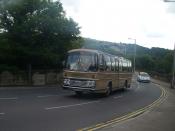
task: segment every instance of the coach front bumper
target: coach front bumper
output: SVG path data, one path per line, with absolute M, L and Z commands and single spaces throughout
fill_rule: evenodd
M 76 91 L 88 91 L 92 92 L 96 90 L 95 88 L 96 86 L 96 81 L 93 79 L 83 79 L 69 78 L 65 78 L 63 81 L 63 89 L 66 89 Z

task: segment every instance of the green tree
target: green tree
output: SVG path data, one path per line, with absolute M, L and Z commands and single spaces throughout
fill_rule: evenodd
M 20 68 L 26 68 L 26 64 L 31 64 L 35 68 L 48 68 L 53 67 L 58 68 L 62 61 L 65 57 L 67 50 L 74 48 L 80 47 L 80 41 L 81 39 L 79 35 L 80 33 L 80 28 L 76 22 L 72 19 L 66 17 L 66 13 L 63 9 L 62 5 L 59 1 L 51 2 L 44 0 L 2 0 L 0 3 L 0 27 L 1 31 L 0 40 L 0 49 L 3 53 L 0 54 L 0 59 L 7 58 L 4 60 L 5 64 L 11 64 L 16 65 Z
M 173 62 L 173 54 L 174 53 L 170 52 L 166 54 L 160 61 L 158 68 L 158 70 L 159 70 L 163 71 L 161 72 L 167 74 L 171 74 Z
M 151 56 L 146 54 L 146 55 L 136 57 L 136 68 L 139 69 L 147 71 L 149 71 L 154 69 L 155 64 Z

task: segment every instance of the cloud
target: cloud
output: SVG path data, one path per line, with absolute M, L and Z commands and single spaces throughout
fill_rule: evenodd
M 93 38 L 101 40 L 111 41 L 115 42 L 126 41 L 128 37 L 136 38 L 139 43 L 148 43 L 147 45 L 148 47 L 153 46 L 159 46 L 153 43 L 158 43 L 162 47 L 172 48 L 170 40 L 174 38 L 175 29 L 174 25 L 175 19 L 173 14 L 167 12 L 175 12 L 175 7 L 174 3 L 164 2 L 161 0 L 102 0 L 60 0 L 63 4 L 64 9 L 65 9 L 68 16 L 73 18 L 74 20 L 78 22 L 81 27 L 82 36 L 85 37 Z M 169 45 L 166 43 L 170 43 Z
M 79 7 L 80 3 L 80 0 L 60 0 L 60 2 L 64 5 L 62 6 L 70 9 L 76 13 L 77 12 L 78 12 Z
M 76 6 L 77 7 L 79 5 L 80 1 L 78 0 L 61 0 L 61 2 L 65 4 L 67 6 Z
M 166 4 L 166 8 L 168 13 L 174 13 L 175 15 L 175 0 L 164 0 L 165 4 Z
M 148 37 L 153 38 L 163 38 L 164 36 L 165 35 L 158 32 L 153 32 L 145 35 Z
M 172 4 L 171 3 L 167 9 L 167 11 L 171 13 L 175 13 L 175 3 Z

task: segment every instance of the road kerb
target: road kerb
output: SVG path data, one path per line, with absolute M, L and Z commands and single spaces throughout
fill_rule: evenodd
M 123 121 L 127 120 L 131 118 L 133 118 L 144 113 L 145 112 L 150 110 L 159 105 L 165 100 L 167 96 L 167 92 L 164 88 L 159 85 L 158 86 L 161 90 L 162 91 L 160 97 L 152 103 L 147 106 L 144 107 L 133 112 L 127 114 L 123 116 L 116 118 L 113 119 L 108 121 L 104 122 L 88 127 L 77 130 L 79 131 L 93 131 L 109 126 Z

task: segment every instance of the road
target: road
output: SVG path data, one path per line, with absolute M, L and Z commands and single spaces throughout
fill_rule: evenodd
M 132 84 L 132 88 L 125 91 L 120 90 L 115 92 L 110 96 L 106 98 L 99 95 L 93 94 L 86 94 L 82 96 L 77 96 L 72 92 L 63 90 L 60 88 L 53 87 L 49 88 L 25 89 L 0 89 L 0 131 L 69 131 L 76 130 L 94 125 L 103 122 L 119 117 L 144 107 L 152 103 L 160 97 L 162 91 L 155 84 L 151 83 L 136 83 L 136 82 Z

